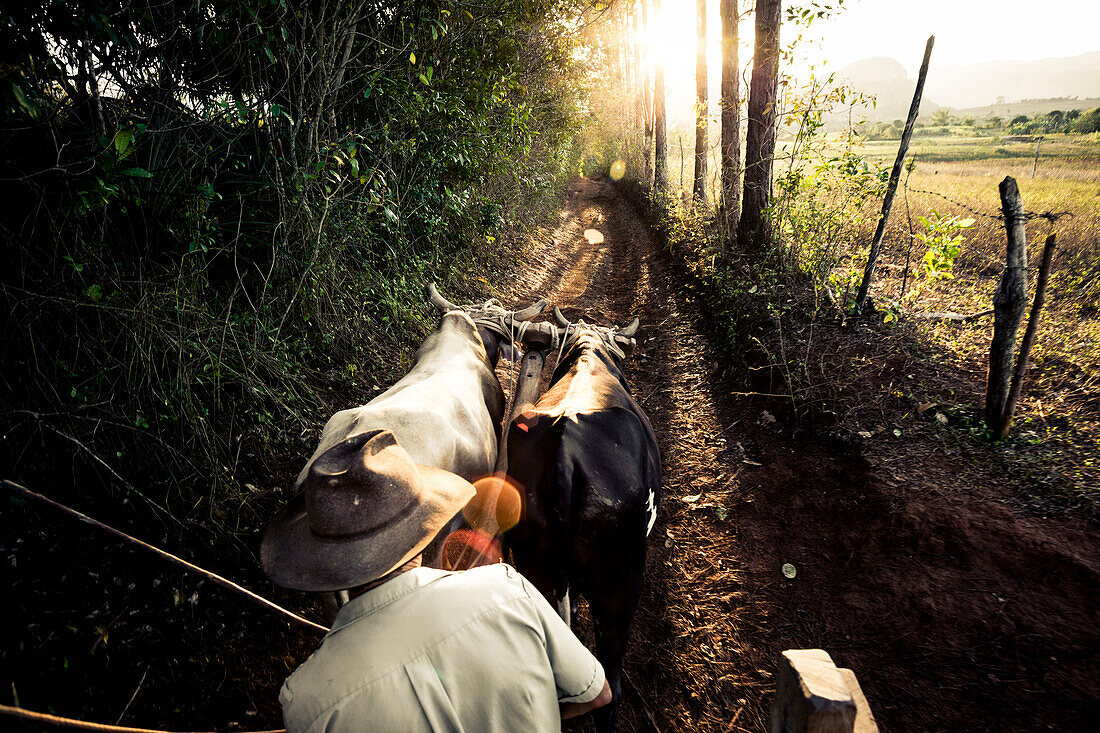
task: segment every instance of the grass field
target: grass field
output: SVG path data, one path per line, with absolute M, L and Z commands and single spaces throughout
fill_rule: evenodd
M 991 308 L 1005 259 L 1005 234 L 1002 222 L 995 218 L 1000 209 L 998 183 L 1006 176 L 1016 177 L 1027 211 L 1068 213 L 1054 222 L 1036 218 L 1028 224 L 1029 262 L 1036 269 L 1046 235 L 1055 233 L 1058 243 L 1040 329 L 1017 415 L 1015 434 L 1025 436 L 1030 477 L 1072 497 L 1074 505 L 1097 505 L 1100 482 L 1100 135 L 1053 135 L 1044 140 L 1034 178 L 1035 143 L 1005 143 L 996 138 L 919 138 L 909 149 L 918 164 L 895 201 L 884 247 L 883 265 L 872 293 L 881 302 L 899 298 L 911 228 L 921 231 L 917 216 L 930 216 L 933 210 L 944 216 L 958 215 L 975 219 L 974 228 L 967 230 L 951 278 L 925 286 L 902 304 L 908 312 L 947 311 L 974 313 Z M 963 325 L 918 321 L 908 323 L 918 338 L 948 354 L 948 366 L 969 374 L 975 387 L 983 387 L 992 318 L 985 318 Z M 868 143 L 864 152 L 868 162 L 893 162 L 897 142 Z M 920 239 L 912 242 L 911 262 L 918 264 L 926 249 Z M 869 241 L 874 210 L 862 226 Z M 980 407 L 982 394 L 970 394 L 969 402 Z M 1036 273 L 1028 277 L 1032 295 Z M 912 290 L 912 269 L 906 290 Z
M 1074 507 L 1094 516 L 1100 502 L 1100 404 L 1100 135 L 1047 135 L 1041 143 L 1037 166 L 1035 142 L 1006 142 L 1001 136 L 967 137 L 954 130 L 941 137 L 914 137 L 907 157 L 916 160 L 915 170 L 902 178 L 885 237 L 880 265 L 871 293 L 876 303 L 912 314 L 946 311 L 969 314 L 989 310 L 1004 267 L 1006 238 L 1000 215 L 999 182 L 1007 175 L 1016 179 L 1028 212 L 1063 214 L 1054 222 L 1038 217 L 1028 223 L 1029 263 L 1036 269 L 1047 234 L 1056 234 L 1057 248 L 1038 337 L 1033 349 L 1012 437 L 1003 452 L 1011 473 L 1019 476 L 1023 493 L 1037 498 L 1036 506 Z M 960 324 L 903 317 L 896 334 L 915 349 L 913 359 L 932 359 L 937 368 L 924 371 L 928 383 L 915 386 L 926 395 L 956 406 L 959 417 L 952 426 L 969 426 L 955 435 L 962 440 L 981 439 L 981 427 L 973 418 L 983 405 L 992 317 Z M 919 217 L 932 216 L 974 218 L 974 227 L 967 229 L 949 278 L 932 282 L 920 276 L 920 264 L 928 245 L 911 235 L 923 231 Z M 846 201 L 834 204 L 844 220 L 834 233 L 841 253 L 838 275 L 853 267 L 849 281 L 857 284 L 882 201 L 875 195 L 860 208 Z M 670 135 L 669 178 L 674 193 L 680 184 L 690 192 L 693 165 L 689 134 Z M 873 141 L 856 150 L 870 166 L 892 165 L 899 141 Z M 717 192 L 716 154 L 710 160 L 711 197 Z M 874 402 L 875 395 L 838 395 L 838 399 Z M 817 163 L 817 155 L 795 163 L 810 172 Z M 790 168 L 789 160 L 776 162 L 777 176 Z M 1034 291 L 1035 271 L 1029 276 L 1030 298 Z M 907 254 L 910 264 L 904 293 Z M 824 152 L 825 159 L 841 151 Z

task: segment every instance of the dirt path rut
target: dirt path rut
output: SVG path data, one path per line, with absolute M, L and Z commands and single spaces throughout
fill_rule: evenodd
M 610 183 L 583 179 L 573 185 L 556 230 L 531 251 L 512 292 L 517 302 L 545 296 L 571 318 L 620 325 L 637 315 L 642 322 L 637 351 L 624 366 L 635 397 L 651 419 L 661 447 L 665 494 L 650 541 L 648 582 L 636 620 L 626 667 L 631 684 L 625 688 L 622 730 L 653 730 L 653 720 L 661 730 L 761 730 L 764 724 L 757 701 L 767 687 L 767 674 L 742 678 L 746 647 L 738 639 L 751 622 L 743 622 L 743 610 L 753 605 L 739 596 L 737 559 L 728 556 L 722 531 L 725 505 L 736 488 L 744 450 L 728 445 L 712 391 L 716 365 L 697 321 L 697 311 L 680 290 L 648 226 Z M 544 378 L 553 371 L 555 356 L 551 353 Z M 686 495 L 700 498 L 690 505 L 679 499 Z
M 554 232 L 533 242 L 505 296 L 521 303 L 545 296 L 570 318 L 622 325 L 635 315 L 642 319 L 638 350 L 623 365 L 634 395 L 651 419 L 662 451 L 664 495 L 649 543 L 648 576 L 627 656 L 622 731 L 765 731 L 776 658 L 781 649 L 822 646 L 857 672 L 884 730 L 1090 730 L 1100 716 L 1100 618 L 1095 601 L 1100 584 L 1100 556 L 1094 536 L 1075 526 L 1020 517 L 973 486 L 996 484 L 941 452 L 922 464 L 892 456 L 862 457 L 824 442 L 794 442 L 763 404 L 737 396 L 744 383 L 710 348 L 701 311 L 650 228 L 611 182 L 580 179 L 570 189 Z M 779 571 L 786 561 L 797 567 L 794 580 Z M 551 353 L 543 379 L 551 374 L 556 357 Z

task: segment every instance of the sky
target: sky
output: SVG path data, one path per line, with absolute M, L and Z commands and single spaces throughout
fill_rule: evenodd
M 911 79 L 916 77 L 928 35 L 937 36 L 932 57 L 938 68 L 1000 60 L 1026 60 L 1071 56 L 1100 50 L 1100 0 L 846 0 L 843 11 L 804 30 L 796 55 L 798 62 L 790 70 L 798 77 L 812 64 L 834 70 L 867 57 L 883 56 L 897 59 L 907 70 Z M 694 88 L 695 40 L 695 0 L 663 0 L 661 17 L 651 33 L 650 45 L 665 57 L 670 110 L 684 109 L 683 118 L 690 124 Z M 719 0 L 708 0 L 708 64 L 714 81 L 720 73 L 720 41 Z M 742 67 L 750 61 L 752 53 L 753 18 L 750 12 L 741 21 L 739 54 Z M 793 40 L 796 29 L 785 23 L 780 39 L 785 45 Z M 751 8 L 754 0 L 739 0 L 742 8 Z M 785 0 L 785 8 L 808 0 Z
M 884 56 L 898 59 L 915 77 L 927 36 L 936 35 L 934 54 L 938 63 L 944 65 L 965 65 L 996 60 L 1032 60 L 1050 57 L 1066 57 L 1100 50 L 1100 0 L 999 0 L 920 0 L 913 2 L 898 0 L 847 0 L 845 12 L 819 24 L 815 29 L 824 39 L 821 43 L 822 57 L 836 68 L 867 57 Z

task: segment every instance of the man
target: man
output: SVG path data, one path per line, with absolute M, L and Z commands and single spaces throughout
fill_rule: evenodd
M 533 586 L 512 568 L 501 563 L 456 573 L 420 567 L 420 554 L 432 538 L 475 494 L 473 486 L 455 474 L 414 463 L 389 430 L 375 430 L 346 438 L 313 461 L 300 494 L 275 516 L 263 539 L 261 554 L 265 572 L 280 585 L 305 591 L 349 590 L 350 601 L 341 609 L 320 648 L 284 684 L 280 697 L 288 733 L 333 733 L 370 731 L 502 733 L 514 731 L 560 731 L 560 720 L 606 705 L 612 696 L 602 668 Z

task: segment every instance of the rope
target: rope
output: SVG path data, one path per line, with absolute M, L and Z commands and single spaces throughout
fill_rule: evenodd
M 574 342 L 583 330 L 593 331 L 601 340 L 607 349 L 620 360 L 625 359 L 625 351 L 618 345 L 617 338 L 619 327 L 606 327 L 595 324 L 589 324 L 582 319 L 572 323 L 564 329 L 554 331 L 560 343 L 558 354 L 559 362 L 566 347 Z
M 96 731 L 105 731 L 115 733 L 168 733 L 162 730 L 111 725 L 67 718 L 5 705 L 0 705 L 0 714 L 31 721 L 57 726 Z M 253 732 L 256 733 L 285 733 L 285 728 Z
M 213 582 L 246 598 L 299 624 L 327 634 L 329 629 L 294 613 L 221 576 L 206 570 L 99 521 L 11 481 L 2 480 L 3 486 L 21 496 L 49 506 L 69 516 L 102 529 L 118 538 L 149 551 L 160 557 L 189 571 L 205 577 Z

